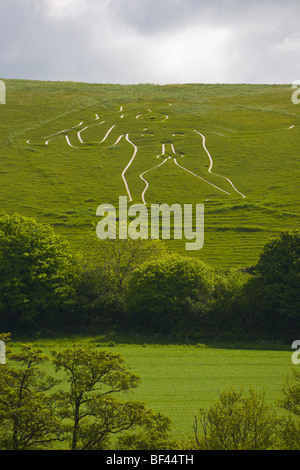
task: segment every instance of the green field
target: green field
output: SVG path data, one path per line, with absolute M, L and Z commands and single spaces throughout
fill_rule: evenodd
M 251 387 L 256 390 L 265 390 L 268 402 L 272 403 L 281 396 L 282 385 L 289 371 L 291 353 L 276 351 L 231 350 L 185 346 L 167 346 L 127 347 L 123 346 L 115 349 L 120 352 L 130 365 L 142 378 L 141 385 L 134 395 L 156 411 L 160 411 L 171 418 L 173 432 L 180 437 L 191 433 L 194 416 L 200 407 L 209 408 L 218 397 L 218 393 L 228 388 L 232 387 L 237 389 L 244 388 L 245 392 Z
M 49 356 L 53 350 L 58 351 L 62 348 L 69 347 L 71 343 L 89 344 L 98 348 L 121 354 L 125 360 L 127 366 L 141 377 L 141 383 L 134 392 L 125 397 L 143 401 L 148 407 L 169 417 L 172 423 L 172 432 L 178 438 L 183 438 L 192 434 L 192 426 L 195 415 L 200 407 L 209 408 L 218 397 L 219 392 L 232 387 L 238 390 L 243 389 L 246 394 L 250 387 L 258 391 L 265 390 L 267 402 L 275 407 L 275 400 L 282 397 L 282 388 L 287 378 L 291 373 L 291 350 L 287 347 L 283 347 L 279 345 L 252 345 L 241 347 L 237 344 L 230 347 L 204 344 L 186 345 L 164 344 L 155 343 L 150 340 L 139 338 L 133 339 L 133 344 L 121 338 L 115 344 L 108 335 L 89 338 L 35 340 L 33 344 L 42 348 Z M 55 374 L 50 364 L 46 369 L 51 375 Z M 17 341 L 12 346 L 15 351 L 19 346 Z M 277 408 L 279 415 L 281 410 Z
M 94 233 L 97 207 L 103 203 L 118 204 L 118 197 L 128 195 L 122 175 L 137 148 L 136 155 L 125 174 L 133 203 L 141 203 L 145 182 L 139 175 L 143 175 L 149 185 L 145 194 L 147 206 L 153 203 L 205 204 L 205 242 L 202 250 L 187 254 L 199 257 L 213 267 L 248 266 L 256 262 L 262 248 L 270 237 L 274 237 L 282 230 L 299 228 L 299 155 L 300 151 L 299 126 L 299 108 L 291 102 L 291 87 L 282 85 L 105 85 L 65 82 L 49 82 L 6 80 L 7 104 L 0 106 L 0 201 L 2 211 L 35 217 L 40 222 L 51 224 L 57 232 L 65 235 L 73 247 L 88 253 L 90 234 Z M 167 242 L 170 250 L 185 253 L 184 240 L 171 240 Z

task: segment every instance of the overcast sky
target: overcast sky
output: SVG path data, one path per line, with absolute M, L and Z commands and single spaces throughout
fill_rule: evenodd
M 170 83 L 290 83 L 300 79 L 300 0 L 53 0 L 0 0 L 0 79 L 10 78 L 128 84 L 143 83 L 165 84 Z

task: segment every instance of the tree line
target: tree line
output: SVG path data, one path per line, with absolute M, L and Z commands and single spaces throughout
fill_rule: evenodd
M 171 335 L 178 340 L 204 338 L 227 339 L 277 339 L 291 341 L 300 325 L 300 240 L 299 231 L 284 231 L 276 238 L 267 241 L 255 266 L 242 269 L 233 268 L 224 273 L 214 269 L 195 257 L 183 256 L 169 252 L 161 240 L 100 240 L 91 236 L 88 256 L 73 251 L 65 239 L 57 235 L 51 227 L 39 223 L 34 219 L 16 215 L 2 214 L 0 218 L 0 330 L 19 334 L 56 333 L 74 333 L 80 331 L 99 332 L 116 330 Z

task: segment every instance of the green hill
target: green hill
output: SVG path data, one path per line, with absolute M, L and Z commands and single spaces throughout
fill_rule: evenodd
M 166 242 L 171 250 L 199 257 L 214 267 L 249 266 L 255 263 L 264 244 L 282 230 L 299 228 L 300 121 L 299 108 L 291 102 L 291 85 L 204 85 L 200 84 L 178 85 L 113 85 L 64 82 L 50 82 L 6 80 L 6 105 L 0 105 L 0 194 L 1 210 L 35 217 L 40 222 L 51 224 L 57 232 L 65 235 L 74 248 L 89 251 L 90 237 L 97 223 L 96 210 L 100 204 L 107 203 L 117 206 L 119 196 L 127 196 L 132 202 L 150 205 L 156 203 L 205 204 L 205 240 L 203 249 L 186 253 L 184 240 L 171 240 Z

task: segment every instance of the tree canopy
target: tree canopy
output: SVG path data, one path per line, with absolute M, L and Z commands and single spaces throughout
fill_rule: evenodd
M 141 441 L 143 446 L 151 446 L 154 441 L 167 442 L 170 429 L 170 421 L 168 417 L 146 408 L 145 404 L 139 401 L 130 399 L 127 392 L 131 392 L 139 385 L 140 377 L 126 366 L 124 359 L 120 354 L 99 350 L 91 346 L 81 346 L 77 344 L 67 348 L 52 352 L 52 365 L 56 370 L 49 375 L 40 367 L 51 358 L 44 354 L 42 350 L 25 343 L 17 353 L 9 352 L 9 365 L 1 366 L 0 383 L 0 448 L 7 450 L 27 450 L 50 449 L 59 441 L 62 448 L 73 450 L 100 450 L 111 448 L 110 436 L 120 436 L 120 448 L 125 445 L 139 446 Z
M 42 325 L 46 325 L 54 321 L 59 311 L 70 299 L 74 291 L 77 262 L 67 242 L 56 234 L 51 227 L 37 223 L 34 219 L 17 215 L 4 215 L 0 216 L 0 325 L 2 330 L 33 329 L 37 321 Z
M 134 271 L 130 280 L 127 297 L 128 316 L 133 325 L 142 328 L 149 328 L 157 331 L 170 332 L 178 320 L 182 313 L 180 307 L 185 300 L 188 299 L 200 302 L 204 306 L 208 303 L 214 287 L 214 271 L 200 260 L 178 255 L 170 255 L 168 256 L 142 265 Z
M 276 335 L 287 336 L 299 329 L 300 323 L 300 231 L 293 232 L 286 231 L 281 233 L 278 237 L 268 242 L 262 251 L 255 269 L 255 274 L 246 287 L 246 291 L 248 296 L 249 311 L 256 322 L 257 327 L 264 333 L 268 334 L 270 332 Z

